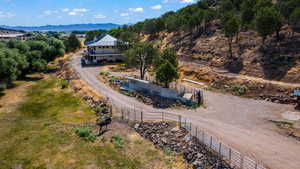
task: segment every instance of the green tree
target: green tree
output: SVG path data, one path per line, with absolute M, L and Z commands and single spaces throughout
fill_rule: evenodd
M 292 31 L 292 36 L 294 36 L 294 34 L 295 30 L 300 28 L 300 8 L 298 8 L 294 9 L 294 10 L 290 16 L 290 22 L 293 32 Z
M 89 31 L 86 33 L 85 42 L 89 42 L 95 40 L 93 39 L 97 38 L 106 33 L 106 31 L 102 30 L 92 30 L 94 31 Z
M 255 11 L 254 7 L 255 3 L 254 0 L 245 0 L 242 2 L 241 9 L 241 15 L 242 25 L 247 28 L 249 24 L 250 25 L 251 24 L 253 20 L 255 15 Z
M 266 41 L 267 36 L 271 35 L 276 31 L 278 31 L 281 27 L 281 23 L 280 19 L 277 14 L 277 13 L 274 8 L 263 8 L 259 10 L 255 18 L 255 23 L 256 29 L 261 37 L 262 37 L 263 45 L 265 44 L 265 39 Z
M 175 50 L 171 48 L 168 48 L 164 50 L 159 58 L 158 62 L 157 60 L 156 63 L 157 61 L 156 66 L 159 67 L 162 63 L 166 63 L 164 62 L 169 61 L 169 63 L 171 63 L 177 70 L 178 64 L 177 55 Z
M 151 44 L 143 42 L 142 42 L 135 44 L 133 47 L 125 52 L 125 57 L 127 65 L 131 66 L 136 67 L 140 70 L 140 78 L 143 79 L 144 79 L 145 74 L 152 65 L 153 63 L 153 59 L 157 56 L 158 52 Z
M 156 71 L 156 80 L 161 83 L 164 84 L 164 87 L 169 88 L 169 84 L 173 81 L 179 78 L 179 75 L 175 67 L 168 61 L 167 61 L 159 67 Z
M 65 45 L 67 53 L 68 52 L 73 52 L 80 48 L 81 48 L 81 44 L 79 39 L 77 38 L 75 34 L 70 34 L 70 35 L 67 40 L 64 41 L 64 45 Z
M 233 38 L 239 31 L 239 22 L 237 18 L 238 17 L 232 16 L 234 17 L 231 17 L 228 21 L 224 23 L 224 29 L 223 27 L 225 35 L 228 39 L 229 51 L 229 56 L 232 57 L 232 44 Z

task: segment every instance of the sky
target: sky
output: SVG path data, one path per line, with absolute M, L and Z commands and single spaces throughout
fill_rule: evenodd
M 152 18 L 157 17 L 168 11 L 176 10 L 193 3 L 197 0 L 0 0 L 0 25 L 19 26 L 31 26 L 69 24 L 98 23 L 110 23 L 123 24 L 136 23 L 137 21 L 141 21 L 147 18 Z

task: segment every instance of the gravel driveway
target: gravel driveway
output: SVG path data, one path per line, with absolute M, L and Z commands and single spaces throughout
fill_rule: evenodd
M 204 91 L 204 95 L 207 108 L 199 108 L 196 110 L 182 110 L 174 109 L 160 110 L 144 104 L 134 99 L 118 93 L 99 81 L 96 77 L 101 70 L 101 67 L 87 67 L 81 68 L 80 61 L 81 54 L 79 53 L 72 56 L 72 66 L 80 75 L 81 79 L 85 81 L 98 92 L 108 97 L 115 104 L 122 107 L 143 109 L 143 111 L 155 112 L 162 111 L 175 114 L 180 114 L 189 118 L 194 124 L 207 131 L 221 140 L 228 145 L 240 151 L 240 152 L 261 162 L 267 167 L 274 169 L 296 169 L 300 168 L 300 143 L 292 138 L 284 136 L 278 133 L 277 127 L 268 120 L 275 119 L 281 119 L 281 113 L 288 111 L 294 111 L 292 106 L 278 104 L 262 101 L 247 99 L 234 96 L 215 93 L 208 91 Z

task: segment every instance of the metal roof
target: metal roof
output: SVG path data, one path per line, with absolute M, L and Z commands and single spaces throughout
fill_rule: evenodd
M 94 46 L 116 46 L 118 41 L 118 40 L 110 35 L 107 34 L 101 37 L 100 38 L 100 39 L 89 44 L 87 46 L 93 47 Z

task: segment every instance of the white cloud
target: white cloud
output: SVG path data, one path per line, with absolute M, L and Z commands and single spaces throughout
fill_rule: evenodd
M 71 10 L 69 8 L 65 8 L 60 11 L 64 12 L 69 12 Z
M 49 15 L 47 16 L 59 13 L 59 11 L 55 10 L 46 10 L 48 11 L 44 11 L 44 15 Z
M 194 0 L 162 0 L 162 3 L 169 3 L 174 2 L 187 3 L 193 3 L 196 1 Z
M 180 3 L 194 3 L 196 1 L 194 0 L 180 0 Z
M 144 9 L 140 7 L 138 8 L 129 8 L 129 11 L 134 12 L 143 12 L 144 10 Z
M 129 13 L 121 13 L 120 16 L 124 17 L 128 17 L 129 15 Z
M 106 18 L 106 16 L 101 14 L 98 14 L 94 15 L 94 18 L 98 19 L 102 19 Z
M 15 14 L 13 14 L 9 12 L 4 12 L 0 11 L 0 18 L 11 18 L 15 17 Z
M 77 15 L 77 13 L 72 11 L 68 13 L 69 15 L 73 16 Z
M 72 10 L 74 11 L 72 12 L 83 13 L 88 11 L 88 10 L 84 8 L 76 8 Z
M 69 11 L 68 14 L 72 16 L 73 16 L 80 14 L 78 15 L 83 16 L 83 12 L 84 13 L 88 12 L 88 9 L 84 8 L 75 8 L 71 10 L 67 10 Z
M 155 5 L 150 7 L 152 8 L 150 9 L 157 10 L 158 10 L 162 8 L 162 6 L 160 5 Z

